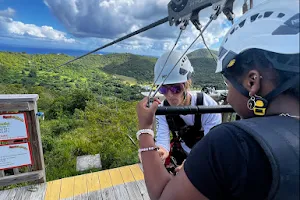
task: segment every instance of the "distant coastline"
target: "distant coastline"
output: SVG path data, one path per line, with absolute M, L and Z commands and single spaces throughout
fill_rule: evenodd
M 31 47 L 17 46 L 12 46 L 0 44 L 0 51 L 9 52 L 18 52 L 22 53 L 23 52 L 29 54 L 65 54 L 71 56 L 79 56 L 89 52 L 88 51 L 82 50 L 64 49 L 60 49 L 42 48 Z M 104 55 L 108 54 L 110 53 L 100 51 L 93 54 Z

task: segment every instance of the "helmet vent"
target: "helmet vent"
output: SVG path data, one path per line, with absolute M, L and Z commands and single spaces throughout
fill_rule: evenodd
M 273 12 L 269 11 L 270 12 L 265 12 L 264 14 L 264 18 L 267 18 L 271 16 Z
M 246 21 L 246 19 L 244 20 L 240 23 L 239 22 L 239 26 L 241 29 L 244 25 Z
M 185 75 L 188 71 L 182 68 L 180 68 L 179 72 L 181 75 Z
M 252 16 L 251 17 L 251 22 L 254 22 L 257 18 L 259 14 L 260 13 L 256 14 Z
M 230 33 L 231 35 L 235 32 L 235 28 L 234 27 Z
M 222 58 L 225 54 L 226 52 L 227 54 L 227 50 L 223 47 L 222 46 L 219 52 L 219 58 Z
M 280 18 L 284 17 L 286 15 L 283 13 L 279 13 L 277 17 Z

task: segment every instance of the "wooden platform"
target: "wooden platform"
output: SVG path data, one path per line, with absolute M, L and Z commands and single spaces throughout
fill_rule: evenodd
M 62 179 L 49 182 L 39 185 L 18 188 L 10 190 L 0 191 L 0 200 L 73 200 L 137 200 L 148 200 L 149 198 L 145 184 L 141 165 L 136 164 L 128 166 L 92 173 Z

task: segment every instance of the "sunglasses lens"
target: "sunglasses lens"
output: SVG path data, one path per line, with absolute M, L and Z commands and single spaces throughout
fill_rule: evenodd
M 170 87 L 171 92 L 175 94 L 180 93 L 182 89 L 181 86 L 182 85 L 175 85 Z
M 162 86 L 159 88 L 159 92 L 162 94 L 166 94 L 168 90 L 166 87 Z

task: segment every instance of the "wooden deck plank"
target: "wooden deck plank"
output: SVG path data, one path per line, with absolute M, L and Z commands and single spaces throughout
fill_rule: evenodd
M 114 168 L 116 169 L 110 169 L 109 172 L 111 179 L 113 187 L 114 186 L 119 185 L 124 183 L 123 178 L 122 180 L 122 176 L 120 172 L 119 168 Z
M 150 198 L 146 187 L 145 182 L 144 180 L 138 180 L 140 181 L 136 181 L 136 185 L 137 183 L 139 190 L 140 188 L 140 192 L 143 198 L 143 200 L 150 200 Z
M 51 185 L 54 183 L 52 182 L 47 182 L 47 185 L 45 195 L 45 200 L 50 199 L 51 193 Z
M 0 200 L 66 200 L 136 200 L 150 200 L 145 183 L 141 164 L 136 164 L 134 165 L 126 166 L 118 168 L 82 175 L 62 179 L 49 182 L 48 183 L 35 185 L 36 189 L 30 190 L 30 187 L 17 188 L 12 190 L 0 191 Z
M 32 192 L 30 197 L 29 200 L 43 200 L 45 196 L 45 193 L 47 185 L 48 184 L 45 183 L 41 184 L 35 185 L 32 187 L 36 187 L 36 191 L 34 191 Z
M 30 187 L 20 187 L 22 188 L 18 188 L 16 189 L 16 193 L 14 199 L 15 200 L 26 200 L 30 199 L 31 194 L 32 192 L 27 189 Z
M 136 181 L 143 180 L 144 180 L 144 176 L 142 171 L 138 164 L 134 164 L 136 165 L 131 165 L 129 166 L 132 173 Z
M 123 179 L 121 174 L 119 168 L 114 168 L 116 169 L 111 169 L 110 168 L 109 173 L 111 177 L 112 183 L 114 190 L 116 199 L 119 200 L 128 200 L 130 199 L 127 191 L 125 187 Z
M 129 183 L 125 183 L 126 189 L 130 199 L 133 200 L 142 200 L 143 198 L 143 197 L 139 188 L 136 182 L 127 182 Z
M 99 178 L 100 184 L 101 189 L 109 188 L 112 187 L 112 184 L 109 172 L 108 170 L 103 170 L 105 171 L 101 171 L 97 173 Z
M 100 190 L 101 188 L 99 178 L 97 174 L 95 173 L 90 173 L 86 175 L 87 183 L 87 187 L 88 193 L 89 193 Z
M 112 187 L 108 188 L 106 188 L 101 191 L 102 197 L 103 200 L 116 200 L 115 194 L 114 192 L 114 188 Z
M 47 190 L 49 190 L 49 194 L 48 191 L 45 197 L 45 200 L 59 200 L 60 198 L 61 184 L 61 180 L 56 180 L 51 182 L 49 182 L 51 183 L 47 185 Z
M 104 170 L 97 173 L 97 176 L 98 174 L 101 189 L 102 199 L 105 200 L 113 200 L 117 199 L 115 197 L 114 191 L 109 172 L 108 170 Z
M 74 189 L 74 177 L 68 177 L 70 178 L 66 178 L 62 179 L 61 184 L 60 200 L 61 199 L 72 199 L 73 197 L 74 191 L 73 193 Z
M 102 192 L 100 191 L 92 191 L 94 192 L 89 192 L 88 195 L 88 200 L 102 200 Z
M 121 184 L 117 185 L 114 185 L 113 187 L 115 195 L 116 198 L 114 199 L 119 200 L 130 200 L 129 193 L 128 195 L 127 189 L 126 189 L 124 184 L 119 185 Z
M 69 197 L 71 198 L 59 199 L 62 200 L 73 200 L 74 197 Z
M 136 183 L 144 200 L 150 200 L 150 197 L 149 197 L 147 189 L 145 184 L 143 170 L 141 169 L 143 169 L 141 164 L 137 164 L 129 166 L 132 173 L 136 181 Z
M 16 193 L 16 189 L 11 189 L 13 190 L 9 190 L 9 192 L 7 196 L 7 200 L 13 200 L 15 197 Z
M 132 173 L 131 172 L 130 167 L 128 166 L 123 167 L 119 168 L 121 174 L 123 179 L 124 183 L 132 182 L 136 181 L 135 180 Z
M 3 199 L 7 199 L 8 193 L 9 195 L 10 190 L 2 190 L 4 191 L 0 191 L 0 199 L 2 200 Z
M 142 195 L 138 186 L 135 182 L 135 180 L 129 166 L 127 166 L 119 168 L 120 171 L 123 179 L 126 186 L 127 191 L 130 198 L 135 200 L 136 199 L 138 200 L 143 199 Z
M 83 194 L 87 194 L 88 190 L 87 192 L 87 184 L 86 175 L 78 175 L 80 176 L 75 176 L 74 181 L 74 194 L 73 196 L 75 197 Z
M 74 195 L 73 200 L 88 200 L 88 194 L 81 194 L 77 196 L 75 196 Z

